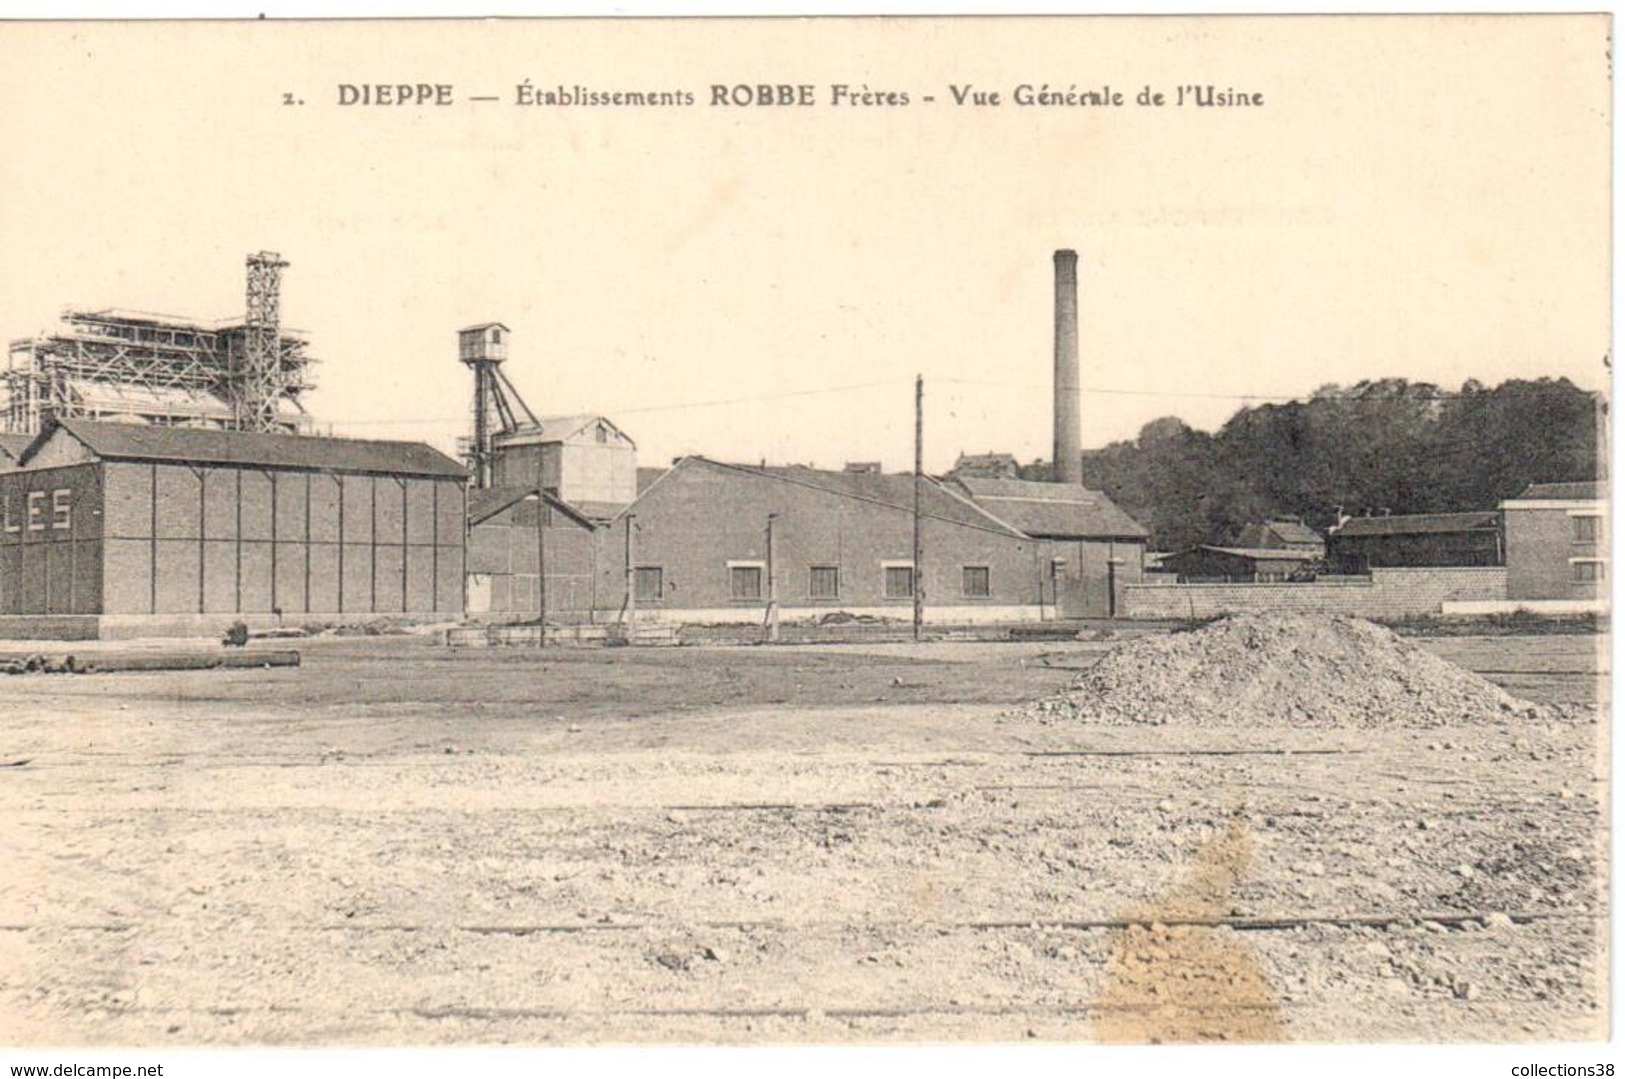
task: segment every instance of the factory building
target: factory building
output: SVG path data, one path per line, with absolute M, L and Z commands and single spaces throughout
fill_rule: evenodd
M 1121 609 L 1124 587 L 1142 580 L 1147 532 L 1107 498 L 1082 484 L 1078 391 L 1077 256 L 1064 250 L 1055 254 L 1055 483 L 1013 479 L 1014 458 L 987 454 L 1008 468 L 959 467 L 946 478 L 885 473 L 873 462 L 838 470 L 730 464 L 690 455 L 665 471 L 638 469 L 634 442 L 606 418 L 590 414 L 536 419 L 502 373 L 511 336 L 501 323 L 486 323 L 461 330 L 459 357 L 475 374 L 475 436 L 467 450 L 472 469 L 491 478 L 470 500 L 469 614 L 495 620 L 535 620 L 545 604 L 548 621 L 725 623 L 816 618 L 835 613 L 909 620 L 918 588 L 929 622 L 968 623 L 1112 617 Z M 923 561 L 914 566 L 915 488 L 918 492 Z
M 455 618 L 464 611 L 466 472 L 458 463 L 425 445 L 70 420 L 51 421 L 21 454 L 17 468 L 0 473 L 0 636 L 73 638 L 210 634 L 240 619 L 253 626 L 292 622 Z
M 945 624 L 1110 616 L 1119 607 L 1122 587 L 1141 578 L 1146 533 L 1102 496 L 1079 488 L 1034 492 L 1019 481 L 979 481 L 988 485 L 1019 484 L 1005 502 L 983 501 L 958 483 L 919 478 L 923 561 L 917 571 L 913 561 L 914 476 L 739 465 L 691 457 L 682 459 L 606 528 L 606 550 L 627 552 L 619 568 L 633 583 L 632 603 L 639 618 L 666 621 L 717 622 L 762 621 L 771 603 L 783 619 L 815 618 L 833 611 L 906 620 L 911 617 L 916 580 L 923 592 L 926 620 Z M 1014 522 L 1043 523 L 1030 532 Z

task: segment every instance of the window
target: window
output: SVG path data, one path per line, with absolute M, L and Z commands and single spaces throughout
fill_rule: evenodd
M 733 600 L 760 600 L 762 596 L 762 587 L 763 567 L 759 565 L 731 565 L 729 569 L 730 575 L 730 595 Z
M 809 591 L 809 599 L 836 599 L 839 595 L 839 569 L 835 566 L 814 566 L 810 568 Z
M 912 598 L 914 594 L 914 568 L 909 564 L 885 565 L 884 594 L 886 599 L 903 599 Z
M 491 332 L 491 340 L 493 344 L 500 344 L 502 340 L 502 331 L 498 328 L 493 328 Z
M 638 601 L 660 601 L 663 597 L 663 568 L 659 566 L 637 566 L 635 570 L 635 596 Z
M 1585 515 L 1572 517 L 1573 541 L 1577 543 L 1597 543 L 1600 537 L 1600 516 Z
M 1571 563 L 1572 579 L 1575 583 L 1593 583 L 1605 581 L 1605 563 L 1599 560 L 1575 560 Z
M 962 571 L 962 596 L 969 598 L 986 598 L 990 596 L 990 569 L 986 566 L 963 566 Z
M 606 444 L 608 440 L 608 429 L 601 424 L 597 426 L 595 434 L 597 443 L 602 444 Z

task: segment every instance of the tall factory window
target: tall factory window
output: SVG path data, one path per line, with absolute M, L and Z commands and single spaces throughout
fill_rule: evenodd
M 905 599 L 912 598 L 914 594 L 914 570 L 912 564 L 893 564 L 885 566 L 884 596 L 888 599 Z
M 969 598 L 986 598 L 990 596 L 990 569 L 986 566 L 963 566 L 962 571 L 962 596 Z
M 758 600 L 762 598 L 763 565 L 755 563 L 731 563 L 729 567 L 730 579 L 730 595 L 733 600 Z
M 1605 580 L 1605 565 L 1601 560 L 1591 559 L 1571 559 L 1572 579 L 1575 583 L 1593 583 Z
M 839 597 L 839 569 L 835 566 L 812 566 L 810 570 L 809 587 L 809 599 L 835 599 Z
M 637 566 L 635 570 L 635 595 L 637 600 L 645 602 L 660 601 L 663 597 L 663 568 L 659 566 Z
M 1600 535 L 1600 516 L 1586 515 L 1577 515 L 1572 517 L 1573 541 L 1577 543 L 1597 543 Z

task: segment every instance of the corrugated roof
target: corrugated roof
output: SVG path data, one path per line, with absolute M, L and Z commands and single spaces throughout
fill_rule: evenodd
M 1606 497 L 1606 484 L 1601 480 L 1545 483 L 1532 483 L 1517 497 L 1522 500 L 1598 500 Z
M 1451 533 L 1495 530 L 1499 528 L 1499 514 L 1493 510 L 1467 512 L 1350 518 L 1333 531 L 1340 537 L 1356 537 L 1410 534 Z
M 289 468 L 318 471 L 462 478 L 468 475 L 462 465 L 424 443 L 363 440 L 72 420 L 63 420 L 57 425 L 101 458 Z
M 1019 480 L 960 476 L 951 481 L 986 511 L 1031 536 L 1058 537 L 1146 539 L 1149 532 L 1101 492 L 1074 485 Z

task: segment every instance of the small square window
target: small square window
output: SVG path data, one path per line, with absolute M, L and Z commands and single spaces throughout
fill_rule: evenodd
M 1572 578 L 1575 583 L 1593 583 L 1605 581 L 1605 564 L 1600 561 L 1576 561 L 1572 564 Z
M 914 571 L 912 566 L 885 566 L 884 596 L 888 599 L 903 599 L 912 598 L 914 594 Z
M 810 568 L 809 589 L 809 597 L 813 599 L 835 599 L 839 597 L 839 569 L 834 566 L 814 566 Z
M 659 566 L 640 566 L 635 568 L 635 596 L 640 601 L 660 601 L 663 597 L 663 568 Z
M 1600 516 L 1576 516 L 1571 518 L 1574 543 L 1594 543 L 1598 541 L 1600 536 Z
M 986 598 L 990 596 L 990 568 L 985 566 L 964 566 L 962 570 L 962 596 L 969 598 Z
M 759 600 L 762 596 L 762 566 L 732 566 L 730 572 L 731 598 L 735 600 Z

